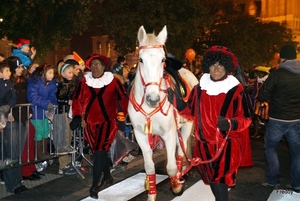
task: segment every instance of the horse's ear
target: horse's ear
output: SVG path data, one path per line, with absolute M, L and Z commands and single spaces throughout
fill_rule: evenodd
M 161 44 L 165 44 L 167 37 L 167 31 L 166 24 L 156 38 L 159 43 Z
M 146 40 L 147 36 L 147 34 L 143 26 L 141 26 L 138 31 L 138 37 L 137 37 L 140 44 L 141 44 Z

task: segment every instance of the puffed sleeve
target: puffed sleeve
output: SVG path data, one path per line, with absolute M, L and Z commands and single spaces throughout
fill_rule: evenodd
M 84 103 L 83 94 L 83 81 L 86 79 L 82 78 L 77 85 L 73 95 L 72 104 L 72 116 L 83 116 L 83 101 Z
M 126 91 L 124 87 L 118 79 L 117 82 L 116 87 L 116 91 L 118 106 L 119 104 L 125 116 L 128 114 L 128 105 L 129 99 L 127 95 Z

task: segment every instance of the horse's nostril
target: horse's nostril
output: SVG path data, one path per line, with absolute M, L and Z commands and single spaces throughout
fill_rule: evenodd
M 152 106 L 156 106 L 159 102 L 160 101 L 160 97 L 158 96 L 154 98 L 149 95 L 147 95 L 146 98 L 147 103 Z

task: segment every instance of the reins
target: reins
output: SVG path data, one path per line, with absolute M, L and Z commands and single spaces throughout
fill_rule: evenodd
M 170 103 L 165 112 L 163 109 L 164 104 L 167 102 L 167 95 L 166 90 L 161 89 L 161 85 L 163 78 L 161 78 L 159 83 L 155 82 L 150 82 L 146 83 L 142 74 L 140 67 L 140 65 L 138 65 L 140 78 L 141 78 L 142 85 L 144 86 L 144 92 L 140 103 L 137 102 L 134 96 L 134 85 L 132 88 L 129 96 L 129 100 L 136 111 L 140 112 L 146 117 L 145 128 L 144 126 L 144 131 L 148 136 L 148 140 L 151 148 L 153 149 L 155 148 L 155 144 L 153 140 L 152 120 L 151 117 L 159 111 L 165 116 L 167 115 L 171 106 L 171 104 Z M 149 85 L 156 85 L 159 87 L 159 91 L 161 91 L 165 92 L 165 95 L 162 101 L 159 102 L 158 106 L 154 108 L 151 112 L 146 112 L 143 108 L 142 106 L 144 102 L 145 94 L 147 86 L 151 86 Z M 163 48 L 163 45 L 152 45 L 148 46 L 140 46 L 139 49 L 159 48 Z
M 180 177 L 187 173 L 193 166 L 197 166 L 201 164 L 205 164 L 210 163 L 216 160 L 221 154 L 224 148 L 229 137 L 229 132 L 230 134 L 231 130 L 230 128 L 227 132 L 228 133 L 222 132 L 224 138 L 223 139 L 221 143 L 220 147 L 217 148 L 215 156 L 209 160 L 203 160 L 199 157 L 190 159 L 187 154 L 185 150 L 184 144 L 182 138 L 182 136 L 177 123 L 178 136 L 181 147 L 185 155 L 185 156 L 190 163 L 190 165 L 184 170 L 180 172 L 178 176 Z M 226 114 L 229 106 L 230 101 L 232 98 L 237 87 L 234 87 L 227 93 L 221 109 L 220 114 L 221 116 L 225 117 Z M 174 107 L 174 114 L 176 120 L 177 118 L 177 113 Z M 221 132 L 218 127 L 216 131 L 217 133 Z
M 144 92 L 140 103 L 137 102 L 134 96 L 134 85 L 132 88 L 129 96 L 129 100 L 134 108 L 137 112 L 141 112 L 146 118 L 145 124 L 144 131 L 148 136 L 148 141 L 152 149 L 156 148 L 155 147 L 155 143 L 153 140 L 152 120 L 151 117 L 158 112 L 161 112 L 165 117 L 168 113 L 171 106 L 171 103 L 164 112 L 163 107 L 167 101 L 167 94 L 166 90 L 161 89 L 161 84 L 164 79 L 167 87 L 171 87 L 171 82 L 170 77 L 166 76 L 161 78 L 159 83 L 157 82 L 150 82 L 146 83 L 143 76 L 139 65 L 138 64 L 139 71 L 139 75 L 141 79 L 142 84 L 144 87 Z M 176 128 L 178 135 L 179 142 L 185 156 L 190 163 L 188 167 L 180 172 L 176 177 L 180 178 L 184 175 L 194 166 L 201 164 L 210 163 L 216 160 L 221 154 L 224 148 L 229 135 L 227 134 L 225 138 L 223 139 L 221 144 L 217 151 L 215 156 L 209 160 L 203 161 L 199 157 L 195 158 L 191 158 L 187 155 L 181 133 L 179 128 L 178 121 L 178 113 L 174 105 L 173 107 L 173 111 L 176 124 Z M 146 112 L 143 108 L 144 99 L 147 86 L 151 85 L 155 85 L 159 86 L 159 90 L 165 92 L 165 95 L 162 101 L 159 102 L 158 106 L 154 108 L 151 112 Z M 163 48 L 163 45 L 150 45 L 148 46 L 139 46 L 139 50 L 143 49 L 156 48 Z

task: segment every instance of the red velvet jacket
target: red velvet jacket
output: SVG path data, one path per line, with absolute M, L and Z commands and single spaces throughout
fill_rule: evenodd
M 103 122 L 111 120 L 115 120 L 117 116 L 118 105 L 120 106 L 125 115 L 127 115 L 127 108 L 129 100 L 127 96 L 126 91 L 120 82 L 109 72 L 105 72 L 103 76 L 99 78 L 93 78 L 89 72 L 82 78 L 78 84 L 74 93 L 72 107 L 72 112 L 73 117 L 77 115 L 82 116 L 86 123 L 91 124 L 99 124 Z

